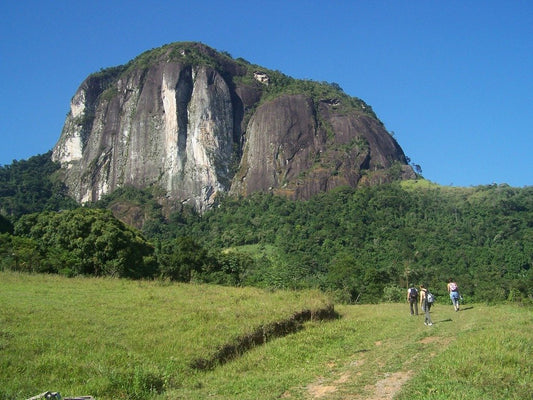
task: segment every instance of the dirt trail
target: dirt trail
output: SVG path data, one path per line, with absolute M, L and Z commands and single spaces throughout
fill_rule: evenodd
M 392 400 L 402 387 L 415 373 L 418 355 L 414 354 L 403 363 L 401 370 L 393 372 L 385 372 L 386 363 L 378 357 L 373 357 L 371 349 L 367 352 L 359 353 L 354 355 L 354 360 L 344 367 L 339 368 L 333 362 L 329 366 L 331 370 L 331 375 L 327 377 L 320 377 L 306 388 L 306 398 L 313 399 L 373 400 Z M 363 385 L 361 377 L 364 371 L 362 366 L 373 362 L 377 368 L 377 379 L 374 383 Z M 435 345 L 442 349 L 450 344 L 450 339 L 437 336 L 431 336 L 421 339 L 418 343 L 430 347 Z M 375 342 L 375 347 L 386 346 L 381 342 Z M 430 357 L 436 356 L 434 352 L 429 352 Z M 288 393 L 284 398 L 291 398 Z
M 412 370 L 407 371 L 401 371 L 389 374 L 386 374 L 384 378 L 380 380 L 371 388 L 373 393 L 370 397 L 366 397 L 367 399 L 378 400 L 387 400 L 392 399 L 395 394 L 401 389 L 402 385 L 410 379 L 413 374 Z
M 395 394 L 401 389 L 402 385 L 410 379 L 413 374 L 412 370 L 385 374 L 383 378 L 378 381 L 373 385 L 367 385 L 364 389 L 367 394 L 363 395 L 353 394 L 348 397 L 343 396 L 344 399 L 388 400 L 392 399 Z M 308 393 L 312 399 L 326 399 L 331 395 L 338 391 L 344 383 L 348 382 L 354 378 L 349 372 L 345 372 L 336 380 L 331 384 L 327 384 L 315 383 L 308 386 Z

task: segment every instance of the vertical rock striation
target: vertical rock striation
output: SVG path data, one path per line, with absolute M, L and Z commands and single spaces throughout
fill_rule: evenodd
M 365 104 L 338 91 L 338 98 L 320 98 L 317 88 L 330 93 L 332 88 L 322 84 L 308 82 L 297 90 L 299 81 L 230 57 L 199 43 L 176 43 L 144 53 L 126 65 L 101 71 L 88 77 L 81 85 L 72 99 L 69 113 L 59 140 L 53 150 L 53 159 L 61 163 L 64 179 L 72 195 L 80 202 L 94 201 L 122 186 L 129 185 L 141 188 L 157 186 L 171 202 L 189 203 L 202 212 L 212 206 L 218 193 L 249 194 L 258 191 L 268 191 L 297 198 L 308 198 L 314 194 L 342 185 L 356 186 L 377 170 L 384 179 L 413 178 L 415 173 L 407 165 L 401 148 L 372 113 L 365 110 Z M 399 165 L 399 176 L 388 173 L 394 165 Z

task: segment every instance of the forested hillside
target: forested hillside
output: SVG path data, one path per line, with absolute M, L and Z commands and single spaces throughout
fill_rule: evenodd
M 152 237 L 165 238 L 190 234 L 208 248 L 231 248 L 254 255 L 258 271 L 246 271 L 244 276 L 253 283 L 269 286 L 296 287 L 315 285 L 334 291 L 347 301 L 403 298 L 403 289 L 409 281 L 416 284 L 426 283 L 438 293 L 444 295 L 447 278 L 453 277 L 460 282 L 465 295 L 485 300 L 500 300 L 517 297 L 531 297 L 533 288 L 533 187 L 516 189 L 505 185 L 494 185 L 471 188 L 449 188 L 430 184 L 426 181 L 413 181 L 402 184 L 390 184 L 354 190 L 346 188 L 318 196 L 306 202 L 295 202 L 268 195 L 257 195 L 247 198 L 226 198 L 217 209 L 195 218 L 180 214 L 160 233 L 148 232 Z
M 0 204 L 5 217 L 0 238 L 1 268 L 74 275 L 82 274 L 208 282 L 229 285 L 248 285 L 277 288 L 318 288 L 333 293 L 336 299 L 347 303 L 403 299 L 406 285 L 426 283 L 445 302 L 446 281 L 450 276 L 459 282 L 464 299 L 480 301 L 531 301 L 533 297 L 533 187 L 515 188 L 503 184 L 465 188 L 443 187 L 421 180 L 355 189 L 341 188 L 314 197 L 307 201 L 295 201 L 267 194 L 220 198 L 218 206 L 201 215 L 186 207 L 166 217 L 151 192 L 125 188 L 91 206 L 68 211 L 69 201 L 53 188 L 53 168 L 38 168 L 38 174 L 18 164 L 2 168 L 2 194 Z M 115 217 L 109 212 L 97 208 L 113 210 Z
M 27 160 L 15 161 L 10 165 L 0 166 L 0 214 L 15 219 L 25 214 L 47 210 L 57 210 L 76 207 L 76 202 L 68 197 L 66 187 L 54 173 L 59 170 L 59 164 L 51 161 L 51 152 L 32 157 Z

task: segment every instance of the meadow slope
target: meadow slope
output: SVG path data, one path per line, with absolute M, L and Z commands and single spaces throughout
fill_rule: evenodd
M 59 391 L 65 396 L 91 395 L 98 399 L 381 399 L 505 399 L 528 399 L 533 391 L 533 311 L 530 307 L 506 304 L 497 305 L 467 304 L 457 314 L 446 299 L 440 298 L 432 311 L 433 327 L 424 326 L 422 316 L 410 317 L 407 304 L 335 305 L 338 318 L 326 321 L 312 320 L 285 336 L 271 339 L 228 362 L 207 370 L 194 369 L 194 360 L 213 354 L 225 344 L 262 326 L 285 320 L 300 310 L 328 308 L 328 300 L 318 292 L 279 291 L 268 292 L 255 289 L 108 279 L 67 278 L 0 272 L 0 399 L 24 399 L 46 390 Z

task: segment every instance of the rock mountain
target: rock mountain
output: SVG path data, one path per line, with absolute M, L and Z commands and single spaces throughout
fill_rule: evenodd
M 124 65 L 106 69 L 90 75 L 80 86 L 71 101 L 70 110 L 60 137 L 53 150 L 53 159 L 61 163 L 61 172 L 72 196 L 80 202 L 95 201 L 119 187 L 129 185 L 141 188 L 156 186 L 169 203 L 189 203 L 201 212 L 213 205 L 218 194 L 225 193 L 246 195 L 260 191 L 284 195 L 296 199 L 306 199 L 315 194 L 343 185 L 355 186 L 416 177 L 401 148 L 377 118 L 370 107 L 361 100 L 347 95 L 335 84 L 295 79 L 214 50 L 206 45 L 192 42 L 171 44 L 146 52 Z

